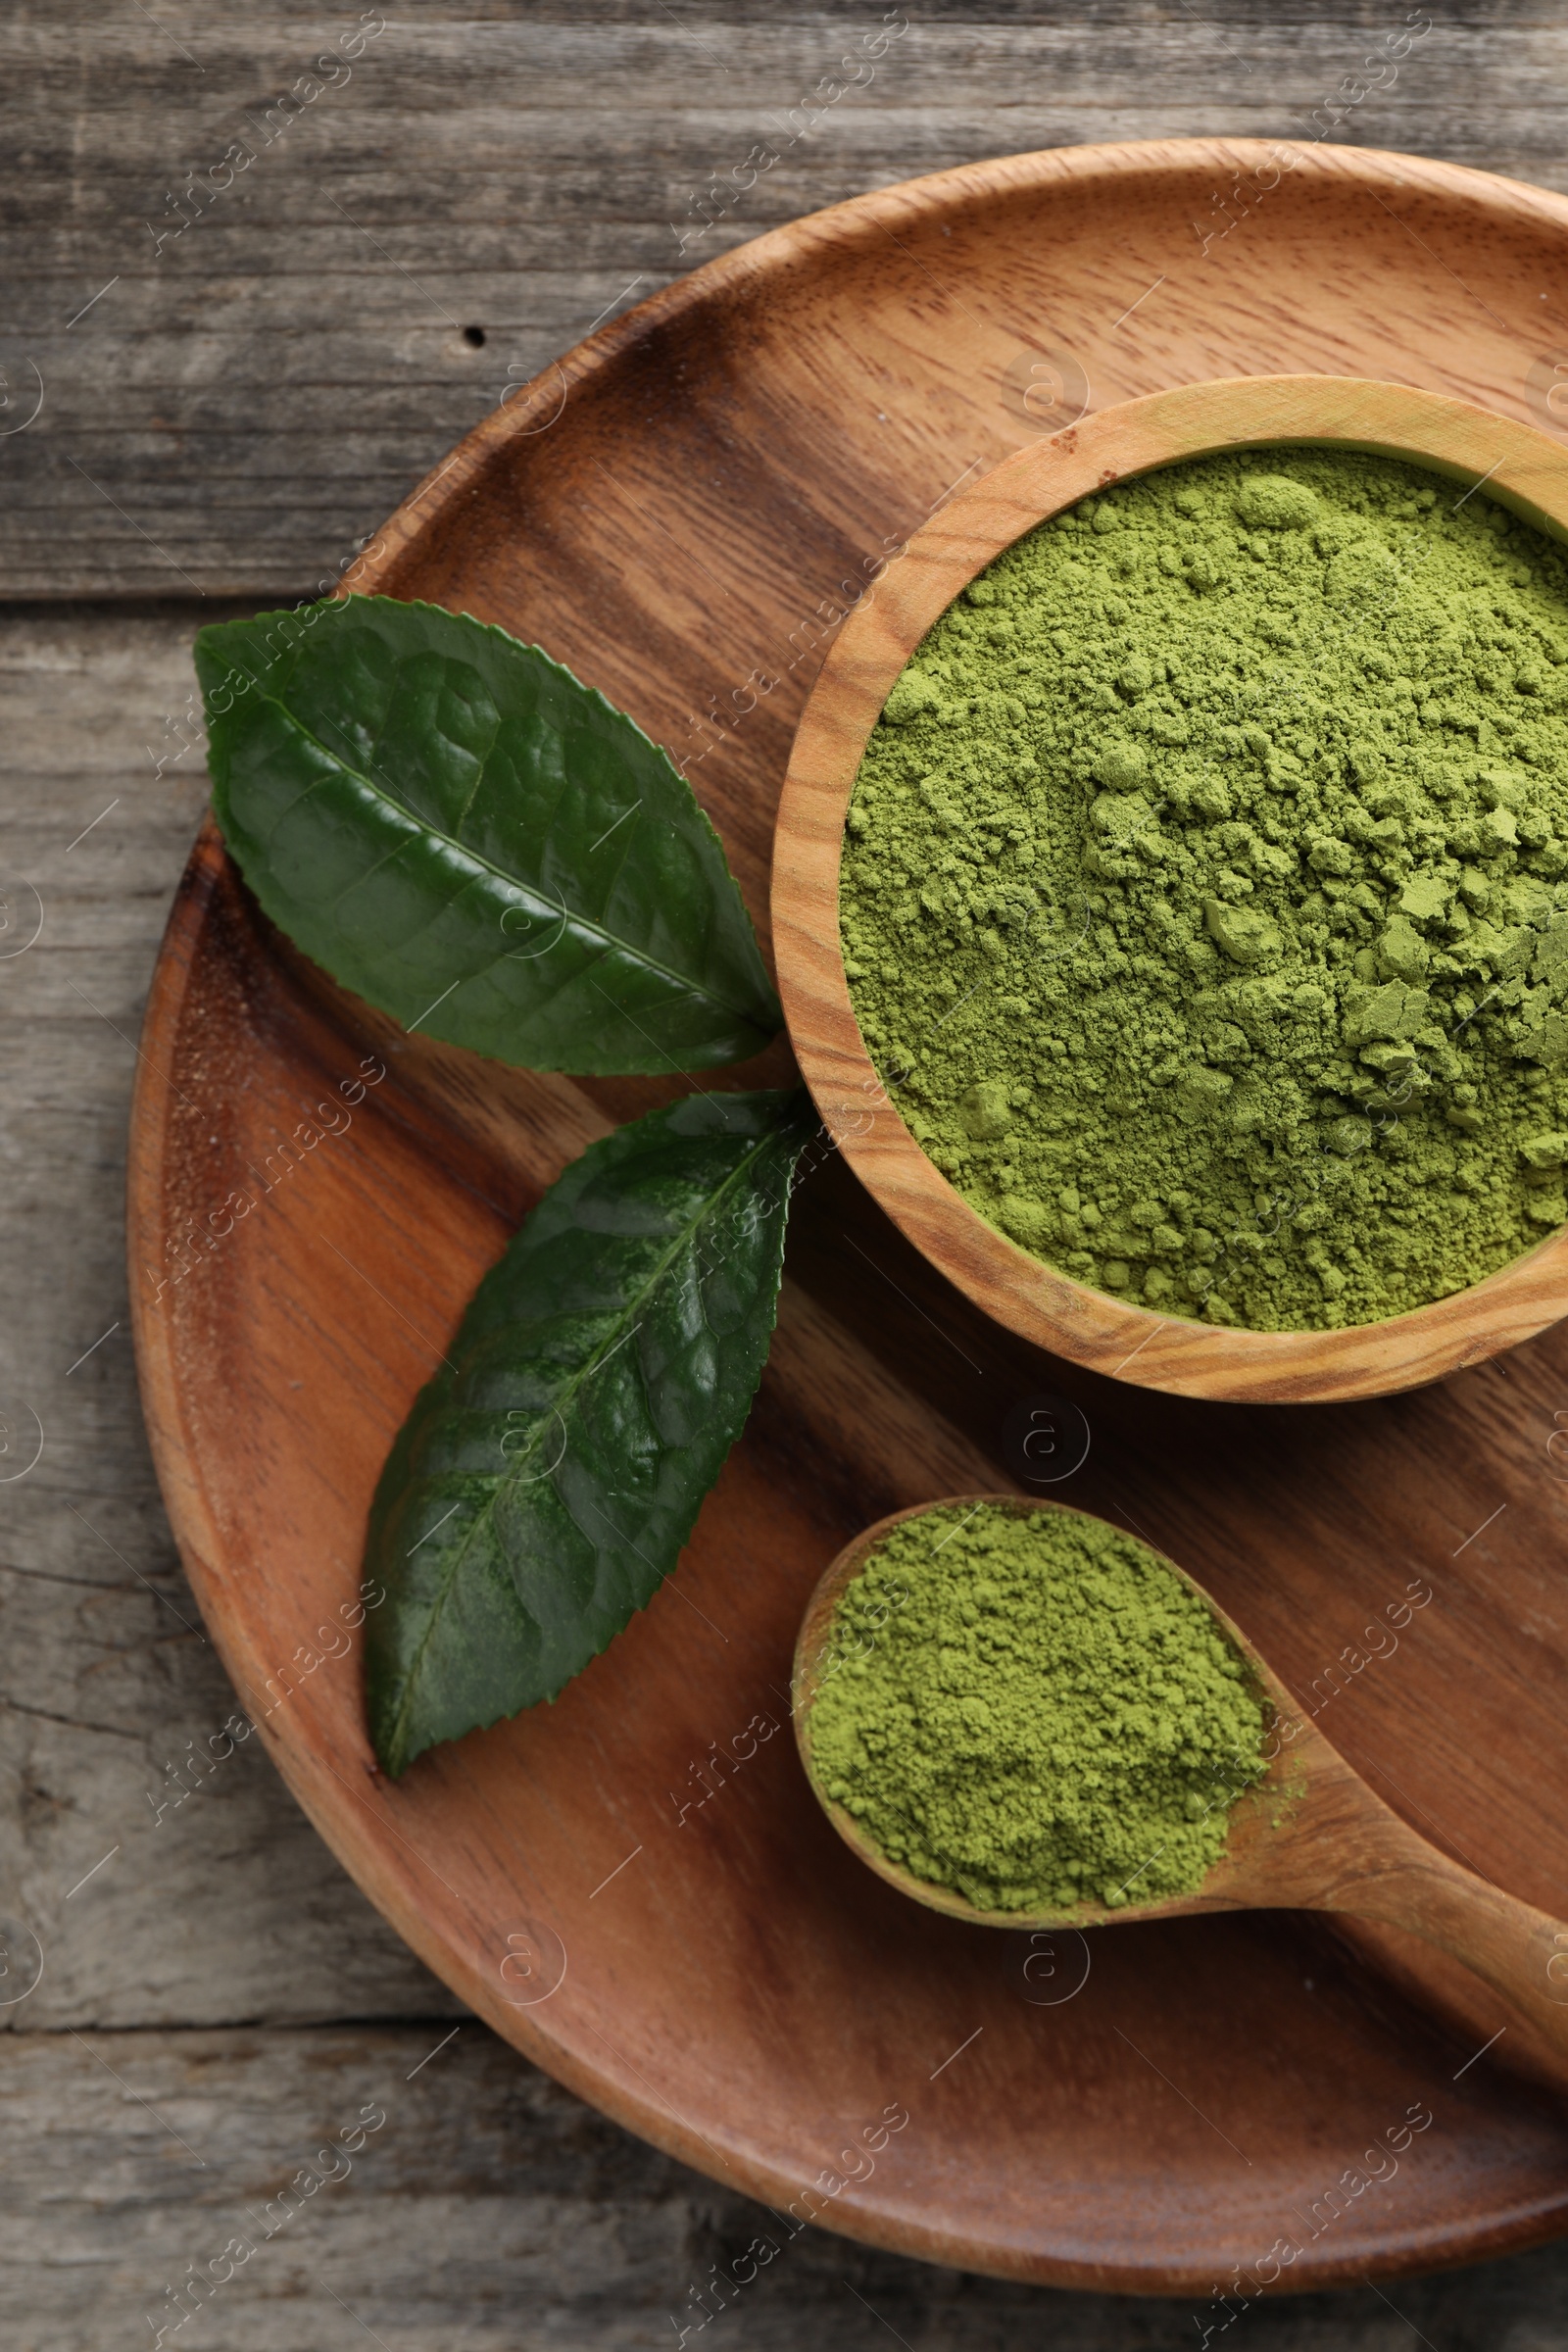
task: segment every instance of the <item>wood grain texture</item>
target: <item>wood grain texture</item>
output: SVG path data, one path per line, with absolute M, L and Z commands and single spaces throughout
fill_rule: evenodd
M 33 1473 L 0 1488 L 0 1914 L 28 1923 L 47 1948 L 44 1980 L 23 2005 L 0 2007 L 0 2031 L 161 2027 L 455 2011 L 300 1824 L 252 1744 L 208 1773 L 178 1775 L 235 1709 L 234 1693 L 205 1638 L 162 1512 L 133 1387 L 122 1243 L 123 1136 L 149 962 L 205 792 L 200 744 L 157 777 L 147 748 L 190 690 L 188 615 L 13 617 L 0 626 L 0 729 L 6 745 L 4 894 L 14 949 L 43 916 L 37 944 L 0 961 L 1 1151 L 5 1210 L 0 1236 L 0 1407 L 9 1426 L 0 1472 L 21 1467 L 18 1437 L 41 1422 L 45 1451 Z
M 238 2237 L 255 2248 L 227 2284 L 166 2343 L 200 2352 L 343 2352 L 376 2338 L 394 2352 L 655 2352 L 698 2319 L 692 2289 L 709 2292 L 771 2221 L 765 2210 L 691 2175 L 591 2112 L 471 2023 L 442 2049 L 449 2026 L 373 2027 L 23 2035 L 8 2045 L 0 2085 L 0 2132 L 14 2154 L 0 2225 L 8 2352 L 94 2352 L 154 2343 L 146 2315 L 169 2311 L 168 2290 Z M 1198 2335 L 1192 2302 L 1052 2293 L 923 2267 L 809 2230 L 736 2295 L 709 2337 L 736 2352 L 799 2352 L 807 2343 L 876 2352 L 896 2335 L 927 2352 L 1167 2352 Z M 1568 2266 L 1557 2249 L 1395 2288 L 1397 2310 L 1444 2352 L 1557 2352 L 1556 2318 Z M 1248 2337 L 1268 2352 L 1395 2352 L 1413 2339 L 1371 2287 L 1297 2298 L 1250 2314 Z M 268 2207 L 366 2105 L 387 2117 L 351 2163 L 266 2240 Z
M 800 719 L 778 810 L 770 905 L 779 982 L 793 1047 L 825 1123 L 880 1205 L 950 1280 L 1020 1336 L 1111 1377 L 1195 1396 L 1294 1403 L 1372 1396 L 1433 1381 L 1535 1336 L 1568 1309 L 1568 1232 L 1559 1232 L 1467 1291 L 1381 1323 L 1306 1333 L 1228 1329 L 1156 1312 L 1089 1288 L 1016 1245 L 981 1215 L 921 1150 L 884 1087 L 858 1026 L 843 962 L 838 897 L 845 820 L 866 744 L 897 676 L 960 588 L 1035 524 L 1102 486 L 1168 464 L 1251 445 L 1308 443 L 1405 457 L 1469 485 L 1487 479 L 1490 494 L 1558 539 L 1568 538 L 1568 449 L 1538 429 L 1401 385 L 1333 377 L 1257 377 L 1154 393 L 1065 427 L 957 489 L 858 601 L 836 636 Z
M 1132 0 L 922 5 L 868 82 L 811 118 L 802 107 L 885 12 L 699 0 L 670 14 L 622 0 L 419 0 L 285 131 L 263 143 L 267 106 L 362 17 L 360 0 L 325 14 L 302 0 L 267 0 L 237 16 L 180 6 L 106 13 L 91 0 L 13 0 L 0 24 L 0 103 L 16 167 L 0 194 L 0 356 L 10 388 L 0 429 L 28 413 L 37 368 L 46 403 L 35 426 L 0 441 L 0 594 L 306 593 L 342 564 L 461 434 L 601 318 L 762 230 L 858 192 L 983 155 L 1110 139 L 1226 134 L 1415 150 L 1568 187 L 1568 30 L 1559 12 L 1472 5 L 1408 51 L 1396 81 L 1335 107 L 1334 94 L 1409 13 L 1362 1 L 1314 18 L 1222 0 L 1192 13 Z M 257 160 L 156 254 L 147 225 L 176 219 L 168 204 L 245 137 Z M 779 159 L 747 185 L 746 158 L 770 139 Z M 1542 349 L 1568 350 L 1556 318 Z
M 153 14 L 17 0 L 0 26 L 0 102 L 16 166 L 0 193 L 8 399 L 36 349 L 49 376 L 45 419 L 0 447 L 0 597 L 141 596 L 234 585 L 273 598 L 309 591 L 478 416 L 620 298 L 813 206 L 1000 149 L 1180 131 L 1289 138 L 1396 17 L 1367 1 L 1316 18 L 1218 0 L 1197 11 L 931 0 L 904 50 L 920 71 L 847 99 L 684 254 L 671 228 L 839 54 L 845 12 L 680 0 L 677 24 L 633 0 L 513 7 L 510 0 L 422 0 L 334 119 L 318 108 L 261 160 L 239 211 L 201 222 L 152 271 L 133 265 L 141 220 L 335 28 L 298 0 L 258 0 L 240 24 L 154 0 Z M 123 1119 L 145 978 L 202 798 L 199 747 L 155 789 L 146 746 L 174 751 L 196 606 L 10 619 L 0 631 L 7 871 L 43 887 L 51 925 L 0 991 L 2 1359 L 62 1448 L 5 1499 L 0 1887 L 53 1903 L 111 1846 L 157 1775 L 234 1705 L 224 1672 L 137 1578 L 196 1617 L 153 1485 L 122 1334 L 67 1380 L 65 1367 L 121 1313 Z M 1542 1685 L 1560 1673 L 1551 1441 L 1568 1373 L 1539 1342 L 1502 1366 L 1463 1377 L 1436 1432 L 1379 1406 L 1366 1443 L 1325 1418 L 1320 1454 L 1371 1506 L 1336 1549 L 1318 1485 L 1262 1447 L 1282 1517 L 1274 1584 L 1225 1562 L 1231 1600 L 1353 1754 L 1513 1885 L 1535 1867 L 1484 1727 L 1477 1767 L 1444 1731 L 1477 1644 L 1505 1641 L 1534 1754 L 1555 1752 Z M 668 2311 L 751 2237 L 753 2214 L 590 2113 L 474 2027 L 410 2086 L 429 2089 L 382 2200 L 367 2167 L 321 2210 L 318 2265 L 284 2259 L 177 2341 L 231 2352 L 333 2352 L 366 2339 L 327 2282 L 398 2352 L 669 2341 Z M 75 1980 L 52 2025 L 168 2021 L 99 2045 L 153 2102 L 187 2079 L 245 2127 L 213 2218 L 270 2180 L 319 2121 L 320 2056 L 365 2044 L 349 2083 L 369 2098 L 386 2067 L 373 2035 L 256 2017 L 420 2014 L 448 2001 L 324 1853 L 278 1781 L 246 1747 L 247 1800 L 210 1822 L 223 1783 L 191 1799 L 146 1845 L 153 1894 L 110 1867 L 51 1919 L 50 1966 Z M 142 2314 L 196 2258 L 188 2180 L 144 2113 L 64 2031 L 28 2033 L 38 1995 L 14 2010 L 0 2079 L 7 2332 L 23 2352 L 83 2352 L 150 2340 Z M 1190 2303 L 1021 2289 L 863 2251 L 812 2230 L 721 2322 L 737 2352 L 830 2340 L 858 2352 L 896 2331 L 922 2352 L 1150 2352 L 1199 2335 Z M 1444 20 L 1396 89 L 1353 108 L 1331 139 L 1420 151 L 1565 188 L 1568 19 L 1492 1 Z M 1040 1384 L 1040 1363 L 921 1274 L 914 1253 L 829 1169 L 796 1220 L 795 1266 L 988 1451 L 1008 1403 Z M 1269 2352 L 1391 2352 L 1417 2331 L 1444 2352 L 1562 2352 L 1565 2258 L 1554 2248 L 1390 2288 L 1313 2293 L 1249 2312 L 1247 2337 Z M 1205 1490 L 1252 1446 L 1242 1423 L 1158 1406 L 1154 1456 L 1120 1393 L 1067 1367 L 1050 1379 L 1087 1403 L 1095 1448 L 1074 1487 L 1202 1557 Z M 1502 1502 L 1504 1515 L 1461 1551 L 1395 1657 L 1352 1670 L 1339 1654 L 1418 1562 L 1438 1566 Z M 1380 1979 L 1304 1929 L 1296 1954 L 1316 1994 L 1379 2016 Z M 130 308 L 64 324 L 129 259 Z M 475 352 L 401 274 L 407 267 L 489 341 Z M 1568 1860 L 1547 1844 L 1536 1899 L 1549 1900 Z M 399 2036 L 405 2074 L 448 2029 Z M 687 710 L 733 682 L 695 666 Z M 64 846 L 118 794 L 122 805 L 67 858 Z M 320 195 L 331 190 L 378 243 L 346 225 Z M 1457 2087 L 1488 2076 L 1507 2037 Z
M 995 1453 L 994 1406 L 938 1401 L 957 1360 L 1022 1388 L 1085 1381 L 1098 1425 L 1117 1426 L 1116 1388 L 997 1335 L 902 1257 L 864 1198 L 840 1180 L 797 1228 L 798 1274 L 825 1316 L 774 1368 L 675 1581 L 557 1704 L 425 1757 L 394 1789 L 372 1777 L 353 1673 L 318 1674 L 268 1718 L 266 1740 L 313 1820 L 420 1952 L 500 2031 L 636 2130 L 726 2180 L 859 2237 L 1025 2278 L 1200 2288 L 1280 2221 L 1396 2082 L 1425 2085 L 1451 2120 L 1445 2165 L 1401 2174 L 1397 2213 L 1361 2207 L 1302 2243 L 1292 2284 L 1405 2268 L 1544 2233 L 1559 2213 L 1561 2113 L 1498 2070 L 1451 2081 L 1468 2056 L 1397 2005 L 1325 2015 L 1297 1968 L 1297 1932 L 1258 1917 L 1163 1921 L 1104 1936 L 1041 2073 L 1034 2022 L 997 1981 L 995 1945 L 868 1883 L 821 1822 L 778 1729 L 691 1824 L 670 1794 L 784 1690 L 795 1623 L 824 1562 L 868 1516 L 991 1477 L 942 1478 L 969 1441 Z M 783 661 L 804 581 L 833 577 L 902 503 L 928 512 L 977 451 L 1038 437 L 1001 399 L 1023 311 L 1079 304 L 1150 258 L 1122 211 L 1106 244 L 1107 183 L 1133 190 L 1154 251 L 1234 150 L 1167 148 L 979 166 L 778 233 L 608 329 L 564 365 L 549 401 L 484 425 L 383 530 L 361 584 L 442 601 L 544 641 L 664 738 L 695 665 L 777 671 L 689 763 L 756 906 L 792 715 L 835 619 Z M 130 1191 L 142 1385 L 161 1474 L 204 1611 L 243 1690 L 352 1592 L 366 1506 L 385 1447 L 480 1269 L 560 1161 L 561 1081 L 544 1097 L 523 1074 L 489 1138 L 444 1106 L 460 1076 L 417 1038 L 396 1053 L 359 1007 L 283 956 L 208 838 L 193 861 L 161 962 L 144 1038 Z M 1452 1388 L 1402 1401 L 1262 1417 L 1144 1392 L 1094 1471 L 1162 1547 L 1190 1564 L 1291 1682 L 1374 1562 L 1436 1554 L 1477 1457 L 1451 1438 Z M 1319 251 L 1347 349 L 1402 351 L 1418 306 L 1433 313 L 1434 369 L 1507 372 L 1508 335 L 1452 342 L 1427 254 L 1486 243 L 1491 303 L 1517 300 L 1559 247 L 1562 206 L 1406 160 L 1315 158 L 1289 176 L 1287 210 L 1221 273 L 1176 288 L 1189 349 L 1194 305 L 1208 304 L 1207 343 L 1247 372 L 1313 327 L 1267 291 Z M 1528 1730 L 1553 1739 L 1541 1662 L 1558 1634 L 1508 1605 L 1476 1672 L 1452 1607 L 1431 1647 L 1465 1666 L 1463 1759 L 1394 1738 L 1373 1764 L 1423 1813 L 1422 1768 L 1446 1776 L 1444 1828 L 1524 1901 L 1556 1870 L 1551 1820 L 1516 1804 Z M 385 1070 L 350 1136 L 285 1177 L 269 1159 L 306 1100 L 367 1057 Z M 814 2206 L 823 2149 L 894 2100 L 912 2116 L 896 2157 Z M 822 1276 L 835 1249 L 857 1253 L 895 1297 L 868 1316 Z M 825 1412 L 840 1328 L 864 1351 L 865 1388 L 853 1412 Z M 1287 2080 L 1292 2127 L 1238 2178 L 1228 2148 L 1254 2142 Z M 585 1084 L 565 1133 L 624 1108 L 637 1090 Z M 1368 198 L 1420 180 L 1421 238 Z M 1176 2069 L 1183 2100 L 1151 2108 L 1149 2082 Z M 928 1327 L 912 1348 L 900 1338 L 901 1298 Z M 1402 1477 L 1396 1432 L 1436 1475 Z M 1470 2102 L 1496 2098 L 1502 2137 Z M 1158 374 L 1163 346 L 1125 363 Z

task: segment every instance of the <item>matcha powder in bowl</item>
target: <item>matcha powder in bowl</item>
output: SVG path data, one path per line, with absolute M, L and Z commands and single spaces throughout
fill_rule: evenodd
M 1027 1250 L 1092 1287 L 1172 1315 L 1280 1332 L 1374 1323 L 1472 1286 L 1568 1220 L 1568 560 L 1556 545 L 1486 498 L 1412 465 L 1369 455 L 1282 447 L 1185 463 L 1130 480 L 1042 523 L 996 559 L 938 621 L 895 685 L 863 758 L 848 815 L 839 903 L 846 972 L 860 1034 L 918 1144 L 975 1209 Z
M 864 1839 L 905 1872 L 991 1913 L 1069 1911 L 1085 1901 L 1116 1908 L 1195 1892 L 1223 1852 L 1233 1798 L 1261 1776 L 1266 1705 L 1252 1690 L 1246 1665 L 1207 1605 L 1153 1550 L 1106 1523 L 1067 1509 L 989 1503 L 939 1505 L 893 1525 L 838 1600 L 809 1715 L 809 1763 L 818 1790 L 852 1816 Z

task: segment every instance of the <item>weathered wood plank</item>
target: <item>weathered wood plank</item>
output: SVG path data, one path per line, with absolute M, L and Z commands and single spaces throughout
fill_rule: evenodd
M 0 71 L 16 157 L 1 207 L 0 594 L 305 593 L 333 571 L 464 429 L 596 319 L 766 226 L 872 186 L 998 151 L 1199 131 L 1312 138 L 1312 115 L 1405 16 L 1361 7 L 1327 22 L 1286 21 L 1252 4 L 1165 14 L 1129 0 L 1073 14 L 1031 0 L 975 10 L 945 0 L 915 15 L 815 9 L 791 18 L 722 0 L 643 16 L 617 3 L 507 10 L 431 0 L 370 38 L 356 9 L 329 24 L 298 0 L 275 0 L 223 24 L 191 9 L 106 19 L 86 0 L 12 8 L 0 29 Z M 1334 137 L 1449 157 L 1566 186 L 1568 25 L 1497 7 L 1437 24 L 1383 85 L 1350 104 Z M 268 101 L 318 85 L 286 129 Z M 864 64 L 874 77 L 829 100 Z
M 0 1409 L 10 1427 L 0 1476 L 22 1467 L 41 1427 L 43 1458 L 0 1494 L 0 1912 L 27 1923 L 45 1945 L 45 1977 L 24 2007 L 0 2008 L 0 2029 L 457 2012 L 358 1893 L 286 1798 L 255 1739 L 224 1754 L 234 1696 L 204 1636 L 167 1531 L 141 1429 L 130 1354 L 122 1230 L 123 1140 L 141 1004 L 158 938 L 206 789 L 201 746 L 163 728 L 187 710 L 189 616 L 12 618 L 0 631 L 0 729 L 10 781 L 0 789 L 10 929 L 0 933 L 0 1061 L 7 1116 L 0 1123 Z
M 872 2253 L 811 2229 L 792 2240 L 775 2217 L 691 2175 L 593 2115 L 471 2023 L 456 2034 L 440 2021 L 416 2028 L 17 2035 L 0 2070 L 6 2190 L 0 2209 L 9 2352 L 94 2352 L 154 2343 L 159 2324 L 182 2352 L 340 2352 L 368 2336 L 391 2352 L 620 2352 L 689 2341 L 710 2324 L 727 2352 L 800 2352 L 805 2345 L 876 2352 L 892 2338 L 928 2352 L 1148 2352 L 1199 2338 L 1192 2309 L 1179 2302 L 1026 2290 Z M 1418 2339 L 1451 2352 L 1545 2352 L 1559 2344 L 1568 2254 L 1554 2248 L 1468 2274 L 1263 2305 L 1247 2316 L 1253 2352 L 1398 2352 Z M 748 2248 L 761 2235 L 779 2249 L 744 2285 Z

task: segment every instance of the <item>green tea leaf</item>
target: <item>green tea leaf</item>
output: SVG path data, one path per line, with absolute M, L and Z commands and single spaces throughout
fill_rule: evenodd
M 425 1748 L 552 1697 L 647 1603 L 674 1562 L 752 1404 L 774 1323 L 791 1176 L 815 1120 L 803 1093 L 696 1096 L 622 1128 L 582 1154 L 545 1196 L 475 1294 L 439 1373 L 421 1393 L 386 1463 L 371 1509 L 366 1563 L 390 1595 L 373 1620 L 368 1667 L 371 1735 L 385 1769 L 396 1777 Z
M 782 1020 L 753 931 L 715 833 L 666 756 L 627 717 L 544 654 L 466 615 L 381 598 L 352 598 L 202 629 L 194 653 L 206 703 L 216 812 L 229 849 L 267 914 L 339 981 L 410 1027 L 514 1063 L 589 1074 L 669 1071 L 743 1059 L 761 1050 Z

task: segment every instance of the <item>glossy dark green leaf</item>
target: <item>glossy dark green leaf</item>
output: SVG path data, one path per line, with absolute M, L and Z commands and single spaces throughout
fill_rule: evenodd
M 667 1072 L 744 1059 L 764 1046 L 782 1017 L 717 836 L 668 759 L 623 714 L 540 651 L 460 613 L 379 598 L 352 598 L 202 629 L 194 653 L 206 704 L 216 811 L 229 849 L 268 915 L 337 979 L 410 1027 L 522 1066 L 587 1073 Z
M 814 1121 L 804 1094 L 698 1095 L 623 1128 L 587 1151 L 545 1196 L 475 1294 L 440 1372 L 420 1394 L 384 1468 L 370 1514 L 366 1570 L 385 1584 L 390 1599 L 369 1623 L 368 1704 L 374 1747 L 394 1776 L 426 1747 L 553 1696 L 647 1603 L 674 1561 L 750 1408 L 773 1329 L 791 1176 Z

